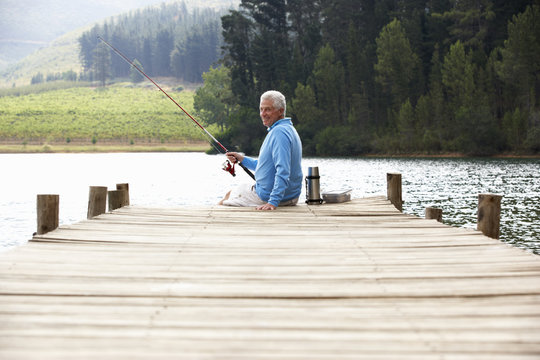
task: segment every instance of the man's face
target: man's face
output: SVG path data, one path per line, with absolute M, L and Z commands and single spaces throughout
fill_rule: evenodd
M 273 125 L 277 121 L 283 118 L 283 109 L 275 109 L 273 103 L 270 99 L 263 99 L 260 104 L 260 116 L 265 127 L 269 127 Z

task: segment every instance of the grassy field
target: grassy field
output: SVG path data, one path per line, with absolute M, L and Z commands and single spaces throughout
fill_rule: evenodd
M 177 107 L 158 90 L 144 86 L 133 87 L 127 83 L 104 88 L 83 87 L 28 93 L 0 97 L 0 152 L 107 151 L 203 151 L 209 147 L 200 129 Z M 193 90 L 166 91 L 191 114 L 195 115 L 193 109 Z M 218 129 L 209 126 L 209 132 L 216 133 Z

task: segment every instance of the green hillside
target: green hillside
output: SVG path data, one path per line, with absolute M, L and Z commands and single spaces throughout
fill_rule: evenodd
M 41 143 L 73 143 L 93 145 L 104 143 L 112 143 L 128 145 L 161 144 L 175 143 L 191 140 L 205 140 L 201 132 L 188 117 L 158 90 L 145 86 L 133 87 L 130 83 L 103 88 L 82 87 L 42 92 L 19 96 L 0 96 L 0 143 L 21 145 Z M 188 90 L 180 91 L 170 90 L 169 94 L 189 112 L 193 114 L 193 91 Z M 218 130 L 210 127 L 213 132 Z
M 64 35 L 53 42 L 50 46 L 39 49 L 2 73 L 0 73 L 0 87 L 4 87 L 22 86 L 30 84 L 31 78 L 38 73 L 46 74 L 51 73 L 61 73 L 71 70 L 78 73 L 82 70 L 78 55 L 79 48 L 78 39 L 87 28 L 82 28 Z

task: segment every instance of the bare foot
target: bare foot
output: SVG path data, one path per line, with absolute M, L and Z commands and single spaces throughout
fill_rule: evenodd
M 224 198 L 218 202 L 218 205 L 223 205 L 223 202 L 229 199 L 231 192 L 230 190 L 229 192 L 227 192 Z

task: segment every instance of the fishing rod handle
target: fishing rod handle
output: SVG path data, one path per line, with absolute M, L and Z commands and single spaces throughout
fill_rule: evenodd
M 246 167 L 241 163 L 239 161 L 238 164 L 254 181 L 255 179 L 255 177 L 253 173 Z

